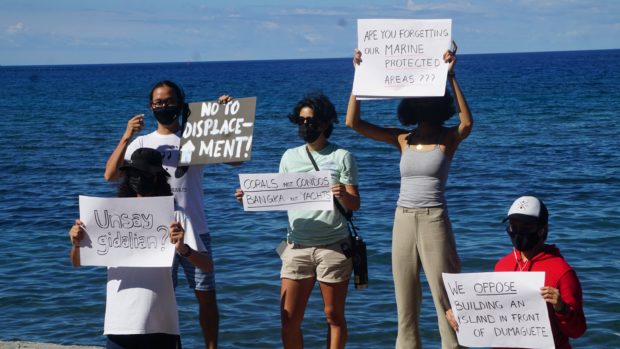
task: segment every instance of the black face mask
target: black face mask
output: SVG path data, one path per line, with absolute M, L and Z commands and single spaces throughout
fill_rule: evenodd
M 130 175 L 128 181 L 130 188 L 135 192 L 141 196 L 153 196 L 155 193 L 155 185 L 153 177 L 149 177 L 138 175 Z
M 534 247 L 541 239 L 538 233 L 539 229 L 530 232 L 524 231 L 517 231 L 519 232 L 510 231 L 510 227 L 507 227 L 506 230 L 511 239 L 513 246 L 519 251 L 528 251 Z
M 312 143 L 318 139 L 321 134 L 321 131 L 319 130 L 319 126 L 317 123 L 305 122 L 307 123 L 300 124 L 299 127 L 299 135 L 302 139 L 308 143 Z
M 153 109 L 153 114 L 156 119 L 160 124 L 165 125 L 169 125 L 176 121 L 179 111 L 177 106 L 167 106 L 165 107 Z

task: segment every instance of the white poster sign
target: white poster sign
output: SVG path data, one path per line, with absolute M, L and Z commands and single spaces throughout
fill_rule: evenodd
M 333 198 L 330 186 L 331 176 L 329 171 L 312 171 L 314 172 L 294 173 L 239 174 L 240 186 L 244 193 L 243 199 L 244 211 L 298 210 L 333 210 Z
M 502 347 L 525 348 L 554 348 L 554 343 L 546 303 L 540 294 L 540 288 L 544 286 L 544 272 L 489 272 L 487 273 L 471 273 L 451 274 L 443 273 L 443 281 L 450 300 L 451 307 L 457 320 L 459 328 L 457 335 L 459 344 L 468 347 Z
M 80 259 L 81 265 L 118 267 L 168 267 L 172 265 L 175 249 L 169 238 L 169 225 L 174 219 L 174 205 L 173 196 L 140 198 L 102 198 L 83 196 L 79 196 L 80 219 L 85 226 L 86 234 L 80 245 Z
M 444 62 L 443 55 L 451 46 L 451 19 L 422 20 L 406 19 L 358 19 L 358 48 L 362 54 L 362 63 L 356 68 L 353 87 L 353 94 L 361 98 L 378 97 L 405 97 L 428 96 L 443 96 L 445 92 L 448 64 Z

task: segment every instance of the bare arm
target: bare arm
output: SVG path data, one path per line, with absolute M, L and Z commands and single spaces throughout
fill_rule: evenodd
M 140 131 L 144 125 L 144 114 L 140 114 L 133 117 L 128 121 L 126 129 L 118 144 L 109 158 L 106 163 L 104 177 L 106 181 L 112 181 L 118 179 L 121 175 L 119 167 L 123 165 L 125 152 L 134 135 Z
M 360 199 L 358 187 L 357 185 L 340 184 L 332 185 L 331 189 L 333 193 L 336 198 L 345 209 L 352 211 L 357 211 L 360 207 Z
M 444 55 L 444 60 L 449 63 L 448 78 L 450 85 L 456 99 L 460 122 L 452 136 L 452 140 L 451 153 L 454 153 L 459 143 L 469 136 L 473 127 L 473 118 L 471 114 L 470 109 L 463 93 L 456 79 L 454 69 L 456 62 L 456 45 L 453 41 L 454 48 L 453 51 L 447 51 Z
M 184 243 L 184 234 L 185 232 L 182 226 L 179 222 L 172 222 L 170 226 L 170 236 L 171 242 L 175 244 L 175 248 L 178 253 L 189 261 L 195 266 L 206 272 L 212 272 L 213 268 L 213 263 L 211 257 L 205 252 L 194 251 L 190 246 Z
M 468 104 L 458 83 L 455 76 L 451 76 L 453 77 L 449 77 L 449 81 L 456 98 L 457 103 L 459 112 L 459 116 L 460 122 L 458 126 L 457 133 L 459 138 L 459 142 L 463 140 L 468 137 L 473 127 L 473 118 L 470 111 Z
M 346 116 L 346 126 L 354 130 L 364 136 L 375 140 L 394 145 L 400 150 L 399 135 L 407 132 L 407 131 L 395 128 L 384 128 L 362 120 L 360 114 L 360 104 L 355 95 L 352 94 L 349 101 Z M 353 63 L 355 68 L 362 63 L 361 52 L 357 47 L 354 52 Z
M 397 128 L 386 128 L 375 125 L 361 119 L 360 114 L 360 102 L 357 100 L 355 95 L 351 95 L 347 109 L 346 120 L 346 126 L 354 130 L 364 136 L 375 140 L 393 145 L 400 149 L 399 136 L 400 135 L 408 132 Z
M 77 218 L 75 222 L 71 228 L 69 234 L 72 244 L 72 246 L 70 254 L 70 258 L 71 262 L 74 267 L 78 267 L 81 265 L 80 260 L 80 249 L 79 245 L 80 241 L 84 238 L 84 230 L 82 222 Z

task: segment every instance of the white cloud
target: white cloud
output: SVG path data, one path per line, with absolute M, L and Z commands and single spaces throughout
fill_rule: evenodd
M 8 27 L 6 31 L 7 33 L 8 34 L 13 35 L 18 33 L 24 31 L 24 26 L 23 22 L 20 21 L 15 24 Z
M 305 34 L 303 34 L 304 39 L 312 43 L 316 42 L 322 39 L 322 38 L 320 35 L 307 33 Z
M 293 12 L 298 15 L 305 15 L 326 16 L 340 16 L 347 15 L 347 13 L 343 11 L 331 10 L 312 8 L 297 8 L 293 10 Z
M 276 29 L 280 27 L 278 23 L 271 21 L 265 21 L 261 23 L 261 26 L 266 29 Z
M 469 2 L 458 2 L 436 3 L 416 4 L 416 2 L 412 0 L 407 0 L 405 7 L 406 9 L 414 12 L 431 11 L 448 11 L 465 12 L 474 13 L 479 12 L 483 12 L 482 9 L 476 7 Z

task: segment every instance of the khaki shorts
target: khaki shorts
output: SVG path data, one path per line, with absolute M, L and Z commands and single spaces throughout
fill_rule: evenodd
M 337 283 L 349 280 L 352 272 L 352 260 L 344 255 L 341 245 L 346 243 L 349 250 L 351 249 L 349 239 L 348 237 L 330 245 L 318 246 L 306 246 L 288 242 L 280 257 L 282 261 L 281 278 L 296 280 L 311 278 L 315 277 L 319 282 L 333 283 Z

